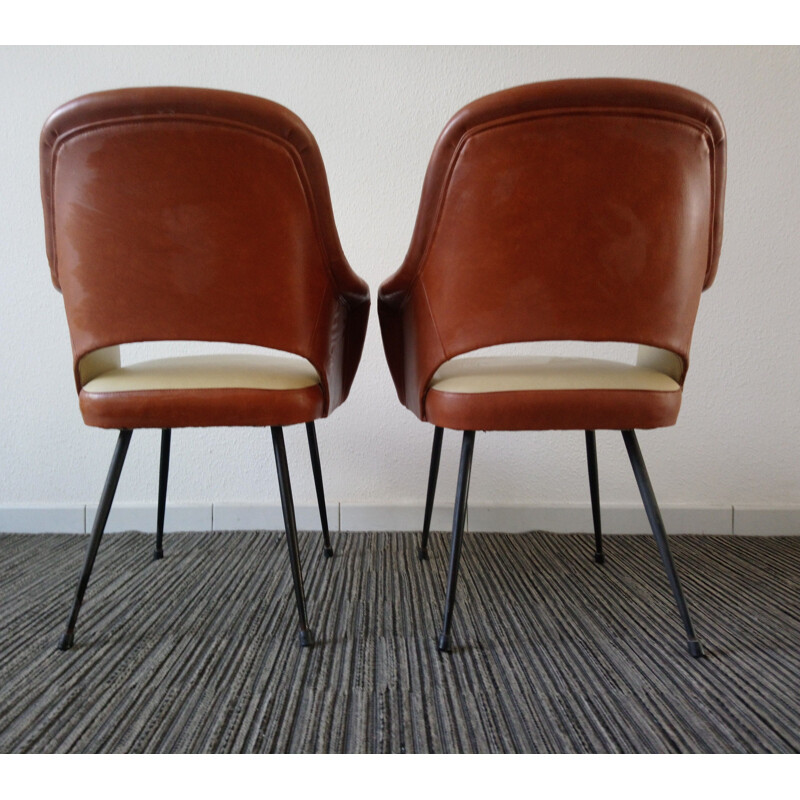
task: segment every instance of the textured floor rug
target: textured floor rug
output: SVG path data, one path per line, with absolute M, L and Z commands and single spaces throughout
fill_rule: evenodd
M 706 660 L 691 659 L 653 540 L 643 536 L 608 536 L 606 565 L 594 565 L 590 536 L 541 534 L 466 534 L 454 627 L 455 653 L 440 655 L 435 642 L 441 615 L 449 536 L 433 535 L 430 562 L 418 563 L 412 534 L 344 534 L 334 537 L 336 558 L 325 562 L 317 536 L 301 534 L 309 615 L 318 644 L 309 651 L 297 647 L 294 602 L 283 535 L 272 532 L 167 534 L 164 561 L 151 562 L 152 537 L 132 532 L 104 538 L 79 622 L 74 650 L 62 654 L 55 649 L 72 599 L 88 537 L 68 535 L 1 535 L 0 545 L 0 752 L 799 752 L 800 737 L 800 537 L 774 538 L 675 536 L 670 541 L 698 632 L 708 648 Z

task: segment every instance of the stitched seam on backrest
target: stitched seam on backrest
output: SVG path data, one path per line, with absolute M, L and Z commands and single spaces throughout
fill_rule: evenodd
M 580 107 L 549 109 L 526 112 L 508 117 L 498 118 L 471 127 L 461 135 L 449 162 L 447 171 L 441 187 L 436 207 L 435 218 L 419 261 L 419 267 L 409 287 L 409 291 L 423 273 L 438 229 L 453 173 L 463 150 L 470 138 L 493 128 L 499 128 L 541 118 L 564 116 L 640 117 L 686 125 L 695 128 L 713 140 L 710 127 L 698 119 L 675 112 L 636 108 L 619 108 L 611 106 L 589 109 Z M 714 170 L 712 157 L 712 179 L 711 194 L 712 212 L 714 207 L 715 197 L 713 178 Z M 713 243 L 714 218 L 712 213 L 710 225 L 709 240 Z M 710 267 L 710 260 L 707 259 L 706 276 Z
M 68 142 L 78 137 L 91 134 L 103 128 L 146 125 L 152 123 L 160 123 L 189 122 L 214 127 L 238 129 L 267 139 L 283 148 L 289 156 L 301 186 L 320 255 L 332 285 L 337 286 L 330 264 L 330 258 L 322 232 L 310 182 L 301 157 L 299 153 L 289 140 L 260 127 L 235 120 L 210 118 L 202 115 L 186 114 L 166 114 L 141 115 L 133 117 L 118 117 L 78 126 L 59 136 L 51 146 L 49 192 L 48 198 L 51 236 L 53 247 L 54 271 L 58 278 L 58 264 L 54 208 L 55 200 L 55 191 L 56 163 L 59 150 Z
M 424 414 L 426 396 L 430 388 L 430 379 L 439 367 L 442 364 L 449 360 L 448 351 L 443 342 L 427 292 L 423 281 L 421 279 L 418 285 L 423 294 L 424 299 L 430 315 L 432 324 L 442 353 L 444 357 L 435 367 L 431 372 L 431 375 L 426 378 L 422 393 L 420 399 L 420 412 Z

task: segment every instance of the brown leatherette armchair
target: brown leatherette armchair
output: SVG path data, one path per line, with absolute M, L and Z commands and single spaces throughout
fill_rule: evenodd
M 85 565 L 60 649 L 71 647 L 76 621 L 134 428 L 161 428 L 161 461 L 155 558 L 161 558 L 171 428 L 203 426 L 271 426 L 298 614 L 301 645 L 310 645 L 293 507 L 282 426 L 306 423 L 322 523 L 325 556 L 331 554 L 314 420 L 327 416 L 346 399 L 361 356 L 369 310 L 369 288 L 348 266 L 337 235 L 323 162 L 316 141 L 301 120 L 284 107 L 257 97 L 215 90 L 158 87 L 102 92 L 81 97 L 58 108 L 46 122 L 39 143 L 47 254 L 54 284 L 63 294 L 72 347 L 75 380 L 84 421 L 88 425 L 121 430 L 95 521 Z M 122 365 L 119 345 L 155 341 L 225 342 L 270 348 L 273 352 L 168 358 Z
M 388 363 L 401 403 L 435 429 L 420 558 L 425 560 L 443 428 L 464 431 L 455 511 L 445 613 L 439 648 L 450 650 L 452 616 L 465 518 L 475 430 L 585 430 L 598 564 L 603 562 L 594 431 L 620 429 L 694 656 L 702 656 L 674 568 L 663 526 L 633 429 L 672 426 L 677 420 L 700 293 L 714 280 L 721 245 L 726 152 L 724 127 L 716 108 L 701 96 L 675 86 L 637 80 L 591 79 L 560 81 L 522 86 L 481 98 L 462 109 L 450 121 L 436 144 L 426 175 L 415 230 L 405 262 L 379 289 L 379 317 Z M 636 364 L 581 358 L 459 356 L 493 345 L 562 340 L 639 344 Z

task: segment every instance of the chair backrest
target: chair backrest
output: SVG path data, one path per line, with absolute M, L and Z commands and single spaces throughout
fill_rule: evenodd
M 193 340 L 260 345 L 305 356 L 323 375 L 328 345 L 314 337 L 326 301 L 331 304 L 339 278 L 349 271 L 335 229 L 324 166 L 315 139 L 299 118 L 280 105 L 252 96 L 213 90 L 159 87 L 102 92 L 81 97 L 57 109 L 46 122 L 40 139 L 41 179 L 48 256 L 54 284 L 63 292 L 77 375 L 80 358 L 99 349 L 123 343 L 164 340 Z
M 555 340 L 613 341 L 649 345 L 676 353 L 686 365 L 700 293 L 713 282 L 720 251 L 725 179 L 725 133 L 720 115 L 712 104 L 693 92 L 661 83 L 619 79 L 586 79 L 532 84 L 496 93 L 469 104 L 452 118 L 436 144 L 426 176 L 418 218 L 408 255 L 399 272 L 422 283 L 443 354 L 448 358 L 483 347 L 512 342 Z

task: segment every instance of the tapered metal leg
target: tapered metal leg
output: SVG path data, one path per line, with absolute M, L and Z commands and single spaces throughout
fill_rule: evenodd
M 79 613 L 111 507 L 132 434 L 132 430 L 121 430 L 118 439 L 93 525 L 91 536 L 83 568 L 70 614 L 67 623 L 66 630 L 61 639 L 58 646 L 60 650 L 64 651 L 72 647 L 74 639 L 74 633 Z
M 467 503 L 475 436 L 475 431 L 465 431 L 463 437 L 458 482 L 455 502 L 449 570 L 442 632 L 438 640 L 438 648 L 443 651 L 450 651 L 452 646 L 451 634 L 450 634 L 459 566 L 467 509 Z
M 690 654 L 697 658 L 704 655 L 702 644 L 696 637 L 670 551 L 663 522 L 634 430 L 627 430 L 622 433 L 651 528 L 657 544 L 666 573 L 669 580 L 688 639 L 688 649 Z
M 295 516 L 294 507 L 284 443 L 283 431 L 281 427 L 272 427 L 271 429 L 287 540 L 297 608 L 299 617 L 299 642 L 302 647 L 313 646 L 313 637 L 307 623 L 306 611 Z
M 164 521 L 169 467 L 171 436 L 171 429 L 162 429 L 161 441 L 157 518 L 156 544 L 153 557 L 156 560 L 163 558 L 163 541 Z
M 326 506 L 320 460 L 317 440 L 314 421 L 306 423 L 307 435 L 318 503 L 323 537 L 323 553 L 326 558 L 331 558 L 333 554 L 329 532 Z
M 598 473 L 595 430 L 586 430 L 585 432 L 588 468 L 593 522 L 595 538 L 595 550 L 594 559 L 597 564 L 604 564 L 604 556 L 602 548 L 602 536 L 601 515 L 599 495 L 599 480 Z
M 418 559 L 423 560 L 428 560 L 428 544 L 431 520 L 441 454 L 443 434 L 443 428 L 436 426 L 434 431 L 425 510 L 421 544 L 418 550 Z

